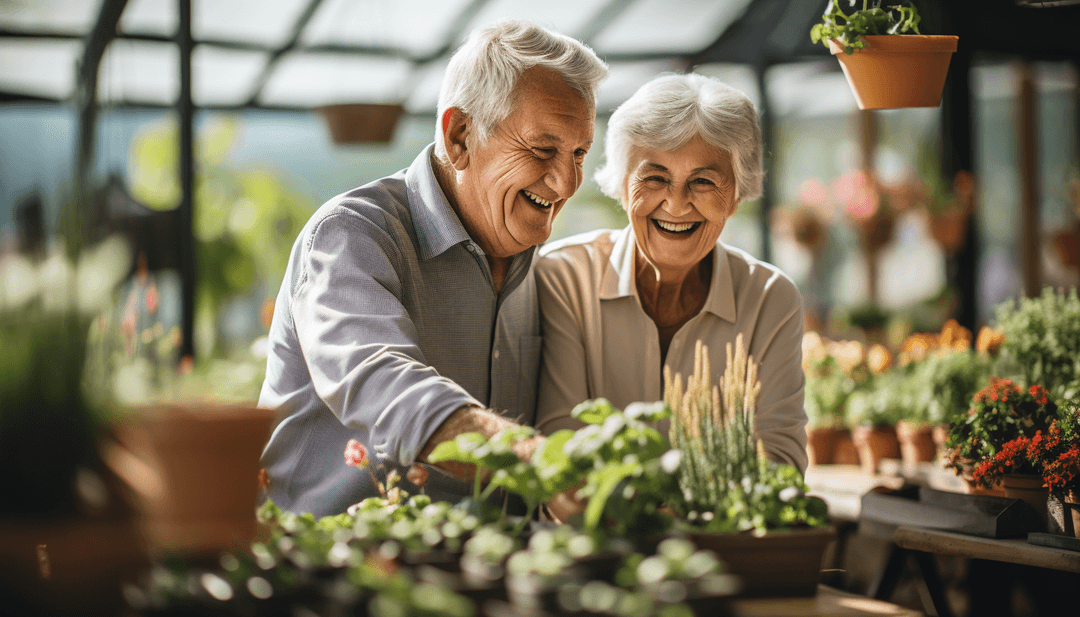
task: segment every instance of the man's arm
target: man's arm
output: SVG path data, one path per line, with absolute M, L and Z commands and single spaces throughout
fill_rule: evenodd
M 440 425 L 428 440 L 417 459 L 428 463 L 427 458 L 437 445 L 443 442 L 452 440 L 462 433 L 477 432 L 489 439 L 499 432 L 516 424 L 490 411 L 477 406 L 466 406 L 455 411 Z M 476 471 L 474 465 L 451 461 L 447 461 L 434 464 L 460 480 L 471 481 Z M 520 441 L 512 448 L 522 461 L 528 461 L 537 447 L 544 439 L 539 435 Z

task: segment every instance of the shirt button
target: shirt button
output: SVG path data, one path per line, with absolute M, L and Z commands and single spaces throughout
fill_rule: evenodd
M 500 353 L 498 349 L 496 349 L 495 351 L 494 349 L 493 355 L 494 359 L 499 359 L 500 355 Z
M 469 252 L 473 252 L 474 251 L 474 247 L 470 244 L 468 244 L 467 243 L 466 248 Z

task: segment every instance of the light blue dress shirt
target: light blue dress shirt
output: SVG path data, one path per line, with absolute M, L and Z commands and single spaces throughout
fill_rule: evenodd
M 431 166 L 433 146 L 429 145 L 405 170 L 333 198 L 316 211 L 295 242 L 276 304 L 269 336 L 267 371 L 258 405 L 279 410 L 279 419 L 260 461 L 271 479 L 267 496 L 284 509 L 320 516 L 342 512 L 361 499 L 378 494 L 371 473 L 383 478 L 394 468 L 403 476 L 431 435 L 452 412 L 467 404 L 482 405 L 524 424 L 533 423 L 541 342 L 535 284 L 532 269 L 534 247 L 514 257 L 501 293 L 495 294 L 485 253 L 469 236 L 438 184 Z M 425 490 L 432 498 L 454 501 L 471 494 L 472 487 L 431 468 Z M 368 471 L 345 465 L 344 450 L 352 437 L 365 444 L 373 462 Z M 401 486 L 414 495 L 419 490 L 403 480 Z

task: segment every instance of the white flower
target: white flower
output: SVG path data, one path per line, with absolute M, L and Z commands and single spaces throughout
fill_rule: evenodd
M 11 310 L 22 309 L 38 292 L 38 274 L 34 265 L 26 258 L 16 254 L 0 257 L 0 309 Z
M 128 273 L 132 258 L 131 248 L 120 236 L 113 236 L 85 250 L 81 254 L 76 272 L 76 287 L 78 308 L 83 312 L 94 313 L 104 309 L 110 304 L 113 292 Z

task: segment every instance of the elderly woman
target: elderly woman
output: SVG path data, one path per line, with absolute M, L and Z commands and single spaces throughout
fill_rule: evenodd
M 760 195 L 762 179 L 761 138 L 754 106 L 743 93 L 717 80 L 694 74 L 662 76 L 646 84 L 611 115 L 606 142 L 606 163 L 595 175 L 604 193 L 620 201 L 631 221 L 627 229 L 589 232 L 546 246 L 536 267 L 544 341 L 536 425 L 542 433 L 583 426 L 569 414 L 582 401 L 603 396 L 620 408 L 634 401 L 654 401 L 662 399 L 662 367 L 687 376 L 692 372 L 696 340 L 708 345 L 712 370 L 722 374 L 726 364 L 725 347 L 741 334 L 759 368 L 761 387 L 756 428 L 770 458 L 806 469 L 804 379 L 801 367 L 802 299 L 794 283 L 779 269 L 717 239 L 740 203 Z M 667 421 L 657 428 L 667 435 Z

